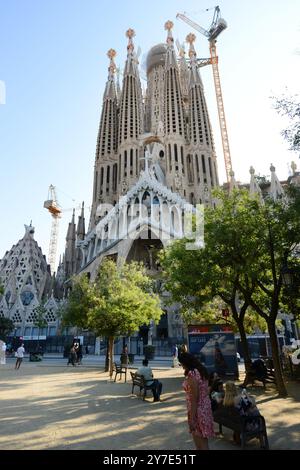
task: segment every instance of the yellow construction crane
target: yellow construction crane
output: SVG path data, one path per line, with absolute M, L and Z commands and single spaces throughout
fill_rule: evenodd
M 50 184 L 48 192 L 48 199 L 44 202 L 44 206 L 50 213 L 52 217 L 52 221 L 50 238 L 48 260 L 50 266 L 52 275 L 55 270 L 56 256 L 57 252 L 58 232 L 59 224 L 59 220 L 61 217 L 62 211 L 58 203 L 57 199 L 56 190 L 55 186 L 51 185 Z
M 219 119 L 221 134 L 225 165 L 227 180 L 229 182 L 231 177 L 232 167 L 228 136 L 226 124 L 225 114 L 218 65 L 218 58 L 216 48 L 216 39 L 223 30 L 227 28 L 227 24 L 225 20 L 220 17 L 220 9 L 217 5 L 214 10 L 214 15 L 212 23 L 208 31 L 190 19 L 184 14 L 179 13 L 175 16 L 182 20 L 204 35 L 209 40 L 210 58 L 209 62 L 212 66 L 214 81 Z

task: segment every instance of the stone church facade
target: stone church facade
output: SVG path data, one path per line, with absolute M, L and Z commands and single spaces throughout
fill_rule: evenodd
M 157 252 L 171 240 L 184 236 L 184 217 L 195 210 L 195 204 L 213 204 L 211 190 L 219 185 L 216 154 L 203 86 L 194 47 L 195 35 L 187 36 L 189 44 L 188 59 L 176 55 L 172 31 L 173 24 L 169 21 L 164 25 L 167 32 L 166 42 L 152 47 L 147 56 L 147 87 L 143 93 L 139 74 L 138 61 L 134 44 L 134 31 L 130 28 L 126 33 L 128 41 L 122 88 L 116 79 L 115 51 L 111 48 L 108 52 L 109 62 L 108 77 L 103 97 L 103 103 L 96 147 L 92 204 L 88 232 L 75 242 L 70 233 L 75 233 L 75 226 L 68 232 L 65 262 L 69 252 L 73 252 L 80 261 L 79 269 L 73 256 L 73 268 L 68 274 L 86 272 L 93 280 L 104 257 L 108 256 L 119 262 L 135 260 L 144 262 L 149 275 L 159 277 L 159 268 L 156 258 Z M 182 338 L 184 334 L 182 321 L 179 312 L 179 306 L 164 307 L 165 313 L 159 325 L 152 325 L 152 337 L 171 338 Z M 161 292 L 162 304 L 169 293 Z
M 0 262 L 0 282 L 4 288 L 4 294 L 0 298 L 0 316 L 10 317 L 15 325 L 15 336 L 34 337 L 36 332 L 36 309 L 40 304 L 44 304 L 47 326 L 43 332 L 47 336 L 60 334 L 58 312 L 72 276 L 85 272 L 93 280 L 103 259 L 109 257 L 120 263 L 133 260 L 141 261 L 145 264 L 148 274 L 156 278 L 160 292 L 164 314 L 157 325 L 152 324 L 142 333 L 146 339 L 151 337 L 164 340 L 181 341 L 185 335 L 179 305 L 167 306 L 168 293 L 161 286 L 157 253 L 172 240 L 183 237 L 186 227 L 185 222 L 192 212 L 197 214 L 196 204 L 207 206 L 216 204 L 212 197 L 212 189 L 219 186 L 216 152 L 203 86 L 194 45 L 195 37 L 192 33 L 187 36 L 189 47 L 187 58 L 181 49 L 179 58 L 175 52 L 171 21 L 165 23 L 166 41 L 151 48 L 146 60 L 147 86 L 143 91 L 139 73 L 138 60 L 134 44 L 134 31 L 130 28 L 126 33 L 128 44 L 122 87 L 116 78 L 115 51 L 111 48 L 107 54 L 109 59 L 108 76 L 103 96 L 102 108 L 96 147 L 91 210 L 87 232 L 85 224 L 84 205 L 76 225 L 74 212 L 67 231 L 65 252 L 54 279 L 47 264 L 46 259 L 34 238 L 34 228 L 27 225 L 24 237 L 6 253 Z M 299 175 L 294 164 L 291 176 L 287 182 L 280 183 L 275 173 L 275 167 L 271 165 L 271 182 L 264 185 L 262 193 L 255 177 L 255 170 L 250 167 L 250 185 L 245 185 L 251 193 L 282 197 L 285 184 L 300 184 Z M 231 181 L 223 186 L 230 191 L 240 186 L 231 171 Z

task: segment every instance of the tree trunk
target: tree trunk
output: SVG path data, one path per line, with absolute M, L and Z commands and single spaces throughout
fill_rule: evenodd
M 234 299 L 229 306 L 231 306 L 232 316 L 238 327 L 240 335 L 241 345 L 243 352 L 243 354 L 246 372 L 250 368 L 251 364 L 251 357 L 248 344 L 244 326 L 244 321 L 245 315 L 248 305 L 247 303 L 244 303 L 240 310 L 239 314 L 238 311 L 236 307 L 235 298 Z
M 244 326 L 243 320 L 237 319 L 236 320 L 240 335 L 241 345 L 243 352 L 244 361 L 245 367 L 245 369 L 247 372 L 251 365 L 251 357 Z
M 105 365 L 105 372 L 108 372 L 109 370 L 109 345 L 108 338 L 106 338 L 106 348 Z
M 284 382 L 279 352 L 278 340 L 276 331 L 275 320 L 270 318 L 268 322 L 267 321 L 269 336 L 270 334 L 270 339 L 272 351 L 272 357 L 274 365 L 274 370 L 277 388 L 279 396 L 284 398 L 288 396 L 287 390 Z
M 113 353 L 114 341 L 114 337 L 111 337 L 110 335 L 109 340 L 108 348 L 109 350 L 109 372 L 110 378 L 112 378 L 113 372 Z

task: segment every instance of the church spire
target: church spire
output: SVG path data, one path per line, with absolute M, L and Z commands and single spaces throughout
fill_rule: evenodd
M 258 194 L 261 201 L 263 201 L 261 188 L 260 187 L 256 179 L 255 178 L 255 169 L 251 166 L 249 171 L 251 176 L 250 181 L 250 185 L 249 189 L 250 195 L 253 195 Z
M 165 71 L 165 126 L 167 134 L 177 134 L 184 137 L 185 135 L 185 129 L 184 110 L 181 87 L 180 84 L 178 67 L 174 47 L 174 41 L 172 33 L 173 24 L 172 21 L 168 21 L 164 24 L 167 31 L 167 47 Z
M 76 251 L 75 246 L 76 240 L 76 236 L 75 213 L 75 209 L 73 209 L 72 219 L 69 224 L 66 238 L 65 259 L 65 266 L 66 280 L 75 273 L 76 267 Z
M 142 92 L 138 69 L 138 62 L 134 47 L 133 39 L 135 35 L 135 31 L 130 28 L 125 32 L 128 39 L 127 52 L 127 59 L 125 65 L 122 90 L 120 102 L 119 115 L 119 175 L 118 182 L 120 186 L 124 188 L 129 186 L 138 177 L 138 164 L 139 140 L 143 127 L 142 98 Z
M 97 140 L 94 176 L 93 201 L 92 206 L 90 224 L 90 228 L 93 228 L 96 223 L 96 211 L 100 202 L 112 203 L 114 197 L 113 192 L 116 188 L 117 180 L 117 160 L 118 130 L 118 102 L 115 79 L 116 66 L 114 60 L 117 52 L 113 49 L 109 49 L 107 55 L 110 60 L 108 70 L 108 77 L 103 97 L 103 104 Z
M 200 85 L 200 86 L 203 91 L 203 85 L 197 65 L 197 56 L 196 51 L 194 45 L 194 43 L 196 39 L 196 35 L 192 33 L 191 33 L 186 36 L 186 42 L 189 43 L 189 50 L 188 54 L 190 59 L 190 64 L 189 85 L 190 89 L 191 87 L 196 85 Z
M 110 63 L 108 69 L 108 77 L 103 98 L 103 105 L 97 142 L 96 156 L 96 160 L 106 160 L 117 151 L 117 98 L 115 80 L 115 76 L 116 66 L 114 60 L 116 53 L 115 49 L 110 49 L 107 54 L 110 60 Z
M 206 184 L 210 195 L 211 188 L 218 185 L 217 165 L 213 139 L 204 91 L 203 85 L 198 68 L 196 51 L 194 45 L 196 38 L 195 34 L 191 33 L 187 35 L 186 40 L 189 45 L 189 50 L 188 52 L 190 60 L 189 81 L 189 107 L 188 111 L 189 115 L 189 134 L 191 154 L 191 159 L 194 163 L 194 180 L 202 186 L 202 194 Z M 201 190 L 197 189 L 198 184 L 195 188 L 195 193 L 201 195 Z
M 116 65 L 114 61 L 114 59 L 117 54 L 115 50 L 111 48 L 107 53 L 107 55 L 110 59 L 110 63 L 108 69 L 108 78 L 105 91 L 104 94 L 104 99 L 110 97 L 111 99 L 115 99 L 116 97 L 115 75 L 116 69 Z
M 238 189 L 238 185 L 235 179 L 235 174 L 233 170 L 231 170 L 230 173 L 229 191 L 231 193 L 234 189 Z
M 271 179 L 270 194 L 274 201 L 282 197 L 283 197 L 284 193 L 283 189 L 279 180 L 275 172 L 275 168 L 272 163 L 270 167 L 271 175 Z
M 82 202 L 81 214 L 78 218 L 77 229 L 76 236 L 77 234 L 77 240 L 83 240 L 85 236 L 85 226 L 84 207 L 84 202 Z
M 197 58 L 194 43 L 196 36 L 191 33 L 186 37 L 186 41 L 190 44 L 189 50 L 190 64 L 189 93 L 190 109 L 190 135 L 191 143 L 200 143 L 201 147 L 208 148 L 214 151 L 214 147 L 210 124 L 203 86 L 197 66 Z
M 138 139 L 141 133 L 142 123 L 142 117 L 140 111 L 140 102 L 142 95 L 140 80 L 138 71 L 136 53 L 135 55 L 134 48 L 133 38 L 135 35 L 135 31 L 130 28 L 126 32 L 126 37 L 128 38 L 127 53 L 127 59 L 125 65 L 123 82 L 120 106 L 120 117 L 119 144 L 121 144 L 128 140 L 134 140 Z
M 174 47 L 174 41 L 172 33 L 172 30 L 174 25 L 172 21 L 168 20 L 165 24 L 164 26 L 166 31 L 167 31 L 167 40 L 166 38 L 167 45 L 166 66 L 167 67 L 172 66 L 177 68 L 177 64 L 176 55 Z
M 188 87 L 189 71 L 188 66 L 185 55 L 186 55 L 185 50 L 184 44 L 180 44 L 177 40 L 177 44 L 179 56 L 179 73 L 181 86 L 183 97 L 184 102 L 187 102 L 188 98 Z

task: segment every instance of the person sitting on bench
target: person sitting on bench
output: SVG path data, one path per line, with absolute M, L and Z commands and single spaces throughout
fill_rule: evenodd
M 257 408 L 254 397 L 247 395 L 245 389 L 241 392 L 238 389 L 233 381 L 228 381 L 225 385 L 225 393 L 223 401 L 223 407 L 235 407 L 241 416 L 255 417 L 260 415 L 259 411 Z M 233 438 L 236 443 L 239 444 L 241 443 L 240 437 L 238 433 L 234 432 L 233 434 Z M 252 427 L 252 423 L 247 423 L 247 427 Z
M 152 389 L 154 400 L 155 401 L 159 401 L 162 389 L 162 384 L 159 380 L 155 379 L 153 379 L 153 374 L 152 370 L 148 365 L 148 360 L 144 358 L 142 367 L 139 367 L 136 372 L 138 374 L 144 376 L 145 381 L 147 386 L 151 386 L 153 385 Z
M 262 359 L 255 359 L 257 360 L 253 361 L 249 369 L 246 374 L 246 376 L 244 382 L 242 386 L 245 387 L 250 383 L 251 383 L 256 379 L 263 382 L 265 385 L 265 380 L 267 376 L 267 369 Z

